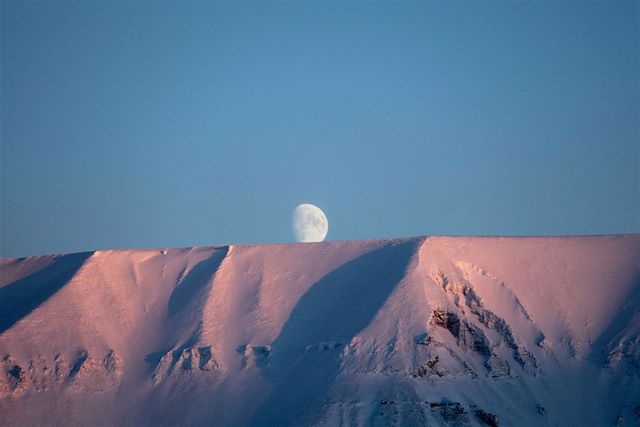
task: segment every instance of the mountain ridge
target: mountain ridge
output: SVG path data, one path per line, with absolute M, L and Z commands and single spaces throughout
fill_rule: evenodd
M 463 234 L 458 235 L 454 234 L 429 234 L 413 236 L 368 238 L 368 239 L 328 240 L 318 242 L 258 242 L 202 244 L 182 246 L 159 246 L 118 248 L 101 248 L 86 250 L 63 252 L 49 252 L 32 255 L 18 256 L 0 257 L 0 262 L 22 260 L 30 258 L 45 257 L 102 252 L 142 251 L 185 250 L 207 248 L 234 247 L 244 247 L 257 246 L 262 247 L 304 245 L 318 245 L 337 244 L 349 242 L 385 242 L 435 238 L 461 238 L 484 239 L 559 239 L 592 238 L 597 237 L 606 238 L 640 236 L 640 233 L 602 233 L 600 234 L 582 234 L 576 235 L 566 234 L 540 235 L 542 234 L 522 235 L 510 235 L 488 234 L 475 235 Z
M 640 408 L 640 241 L 640 235 L 608 235 L 604 236 L 520 237 L 491 236 L 471 237 L 424 236 L 408 238 L 294 244 L 205 246 L 169 249 L 112 250 L 0 260 L 0 421 L 5 426 L 44 422 L 56 424 L 319 425 L 545 425 L 634 423 Z

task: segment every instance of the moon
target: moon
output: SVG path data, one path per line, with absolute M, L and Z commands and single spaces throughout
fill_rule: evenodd
M 320 242 L 324 240 L 328 231 L 328 221 L 326 216 L 322 210 L 315 205 L 304 203 L 296 207 L 293 214 L 292 223 L 293 232 L 298 242 Z

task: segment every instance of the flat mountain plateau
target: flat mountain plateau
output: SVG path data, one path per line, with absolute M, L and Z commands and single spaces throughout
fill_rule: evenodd
M 269 245 L 239 245 L 147 250 L 113 250 L 0 260 L 0 425 L 204 425 L 213 426 L 308 425 L 345 426 L 577 426 L 638 425 L 640 421 L 640 234 L 578 237 L 439 237 Z

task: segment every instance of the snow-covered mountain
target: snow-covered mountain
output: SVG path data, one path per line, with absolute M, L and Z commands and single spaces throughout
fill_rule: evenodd
M 381 426 L 438 425 L 504 426 L 637 425 L 640 421 L 640 235 L 532 238 L 494 237 L 442 237 L 272 245 L 240 245 L 158 250 L 120 250 L 0 260 L 0 425 L 377 425 Z

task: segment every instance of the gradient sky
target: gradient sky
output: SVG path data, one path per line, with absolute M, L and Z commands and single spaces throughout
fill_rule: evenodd
M 639 3 L 635 1 L 362 3 L 66 2 L 1 2 L 1 255 L 7 257 L 108 248 L 163 247 L 231 243 L 292 241 L 291 214 L 297 204 L 307 202 L 320 206 L 329 217 L 331 241 L 431 234 L 528 235 L 624 233 L 640 232 L 640 174 Z

